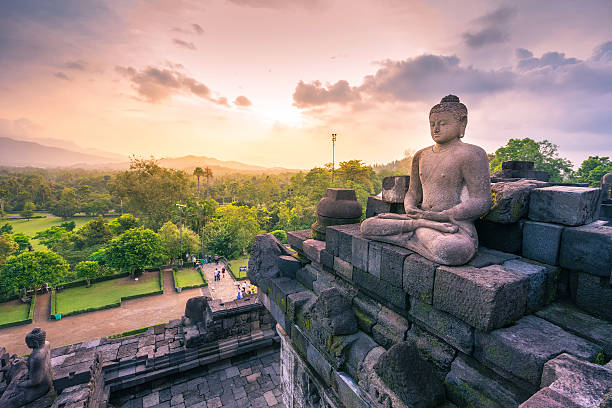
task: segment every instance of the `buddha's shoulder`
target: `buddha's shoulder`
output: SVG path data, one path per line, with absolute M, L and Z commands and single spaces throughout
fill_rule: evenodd
M 486 152 L 482 147 L 472 144 L 467 143 L 463 143 L 459 145 L 462 146 L 458 150 L 470 155 L 474 155 L 487 157 L 487 153 Z

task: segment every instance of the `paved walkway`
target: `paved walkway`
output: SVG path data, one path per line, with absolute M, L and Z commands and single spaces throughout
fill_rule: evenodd
M 237 287 L 244 282 L 249 285 L 249 280 L 236 281 L 227 269 L 224 278 L 221 274 L 221 281 L 214 281 L 214 272 L 215 268 L 222 269 L 226 264 L 220 261 L 218 265 L 214 263 L 204 265 L 204 273 L 207 280 L 211 296 L 214 299 L 220 299 L 224 301 L 228 301 L 235 300 L 237 295 Z
M 25 336 L 35 327 L 43 328 L 47 333 L 47 338 L 53 348 L 75 343 L 86 341 L 148 326 L 163 323 L 179 318 L 184 314 L 185 304 L 189 298 L 202 295 L 210 296 L 208 288 L 202 288 L 190 289 L 177 293 L 174 289 L 171 269 L 164 272 L 164 294 L 123 301 L 120 308 L 114 308 L 66 317 L 58 321 L 49 320 L 50 295 L 38 296 L 34 313 L 34 319 L 33 323 L 26 325 L 0 329 L 0 345 L 6 348 L 8 353 L 24 354 L 30 351 L 25 344 Z M 214 282 L 211 276 L 210 282 Z
M 235 407 L 246 408 L 250 407 L 265 408 L 284 408 L 281 398 L 280 381 L 279 382 L 280 368 L 279 362 L 280 354 L 277 348 L 264 355 L 239 358 L 226 361 L 222 366 L 211 370 L 206 369 L 194 370 L 172 379 L 166 378 L 112 394 L 109 402 L 118 408 L 132 408 L 136 407 L 149 408 L 208 408 Z

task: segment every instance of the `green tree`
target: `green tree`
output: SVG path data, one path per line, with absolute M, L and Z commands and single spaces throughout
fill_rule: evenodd
M 96 278 L 100 276 L 100 267 L 97 261 L 81 261 L 75 266 L 75 270 L 78 277 L 82 279 L 86 279 L 87 283 L 87 287 L 89 287 L 91 280 Z
M 583 161 L 579 169 L 574 173 L 575 181 L 582 183 L 587 183 L 592 187 L 600 187 L 602 177 L 606 174 L 612 172 L 612 162 L 608 157 L 590 156 L 589 158 Z
M 12 234 L 13 232 L 13 226 L 7 222 L 0 227 L 0 234 L 4 234 L 4 233 L 8 234 Z
M 72 238 L 76 248 L 81 249 L 85 247 L 92 247 L 90 246 L 105 244 L 111 239 L 113 235 L 107 222 L 102 216 L 98 216 L 98 217 L 85 223 L 80 229 L 76 231 Z
M 22 289 L 36 289 L 40 287 L 45 283 L 55 284 L 61 281 L 68 274 L 68 263 L 59 255 L 50 251 L 33 251 L 22 253 L 18 255 L 9 257 L 0 270 L 0 286 L 15 290 Z
M 30 238 L 26 235 L 23 233 L 16 233 L 12 235 L 12 239 L 18 244 L 18 251 L 16 252 L 22 252 L 29 248 L 30 244 Z
M 142 225 L 139 219 L 135 217 L 131 214 L 125 214 L 121 216 L 112 220 L 109 224 L 110 229 L 114 235 L 119 235 L 126 231 L 130 229 L 135 228 L 142 226 Z
M 168 258 L 172 260 L 177 260 L 182 258 L 185 253 L 193 254 L 199 252 L 200 246 L 200 239 L 198 235 L 194 233 L 191 229 L 184 226 L 182 228 L 182 247 L 181 244 L 181 230 L 172 222 L 168 221 L 162 226 L 158 232 L 162 242 L 165 247 Z
M 34 204 L 30 201 L 27 201 L 24 205 L 24 209 L 20 212 L 20 216 L 29 220 L 33 215 L 36 208 Z
M 198 196 L 200 196 L 200 177 L 204 176 L 204 172 L 202 168 L 200 167 L 196 167 L 193 172 L 193 175 L 197 178 L 197 182 Z
M 271 231 L 271 234 L 275 236 L 281 243 L 287 243 L 287 232 L 283 230 L 273 230 L 275 231 Z
M 501 170 L 503 162 L 514 160 L 534 162 L 534 166 L 535 170 L 547 172 L 550 176 L 550 182 L 559 182 L 569 179 L 572 174 L 572 163 L 567 159 L 558 156 L 558 146 L 546 140 L 538 142 L 528 138 L 522 139 L 510 139 L 506 146 L 498 148 L 489 164 L 491 172 L 496 172 Z
M 204 236 L 205 244 L 209 251 L 232 258 L 245 253 L 252 245 L 255 235 L 261 232 L 260 226 L 257 217 L 257 209 L 244 206 L 229 205 L 218 207 L 214 215 L 204 228 Z
M 111 240 L 106 249 L 105 254 L 106 259 L 105 264 L 118 270 L 127 271 L 131 274 L 142 271 L 145 268 L 160 264 L 163 260 L 165 256 L 165 249 L 159 235 L 149 229 L 135 228 L 127 231 Z
M 49 249 L 53 249 L 58 242 L 63 239 L 69 236 L 69 232 L 67 231 L 65 227 L 59 226 L 54 226 L 45 230 L 37 232 L 33 239 L 37 239 Z
M 9 234 L 0 234 L 0 266 L 4 261 L 6 259 L 17 251 L 19 247 L 18 245 Z
M 214 177 L 213 176 L 213 173 L 211 169 L 209 167 L 205 167 L 203 174 L 203 175 L 206 179 L 207 189 L 207 199 L 211 198 L 210 197 L 210 189 L 209 184 L 210 178 Z
M 187 202 L 192 195 L 189 177 L 185 172 L 160 167 L 153 159 L 147 160 L 132 158 L 129 170 L 118 174 L 112 187 L 113 191 L 124 200 L 130 212 L 144 220 L 146 225 L 156 229 L 171 219 L 175 211 L 175 203 L 180 202 Z
M 189 203 L 187 207 L 185 216 L 188 223 L 189 223 L 193 230 L 200 232 L 202 228 L 210 217 L 214 214 L 218 204 L 215 200 L 209 199 L 205 200 L 195 200 Z
M 70 218 L 76 213 L 78 212 L 78 204 L 76 194 L 74 189 L 66 187 L 62 191 L 60 195 L 60 199 L 51 207 L 51 213 L 64 219 Z

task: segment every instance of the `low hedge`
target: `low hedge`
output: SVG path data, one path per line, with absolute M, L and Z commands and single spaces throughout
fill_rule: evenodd
M 56 292 L 54 288 L 51 292 L 50 301 L 50 317 L 51 319 L 55 319 L 57 304 Z
M 62 318 L 65 317 L 85 313 L 112 308 L 120 307 L 122 301 L 127 300 L 157 295 L 163 294 L 163 279 L 162 272 L 159 272 L 159 284 L 160 290 L 148 293 L 139 294 L 121 297 L 119 301 L 111 303 L 95 308 L 90 308 L 77 310 L 62 314 Z M 129 273 L 126 275 L 124 276 L 129 276 Z
M 189 289 L 205 287 L 208 285 L 207 281 L 200 268 L 196 269 L 200 276 L 202 280 L 202 284 L 183 286 L 180 288 L 184 289 Z M 178 291 L 177 281 L 175 273 L 179 271 L 175 268 L 173 268 L 172 273 L 174 286 L 176 291 Z
M 0 324 L 0 329 L 3 328 L 11 327 L 28 324 L 32 323 L 36 300 L 36 295 L 34 295 L 30 304 L 30 306 L 28 314 L 28 318 L 23 320 L 11 322 L 3 324 Z

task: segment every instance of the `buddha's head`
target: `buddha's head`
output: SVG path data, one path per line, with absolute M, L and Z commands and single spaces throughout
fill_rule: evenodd
M 36 349 L 41 347 L 45 344 L 46 336 L 46 332 L 39 328 L 34 328 L 31 332 L 26 335 L 25 341 L 27 346 L 32 349 Z
M 440 103 L 432 107 L 429 114 L 431 135 L 433 140 L 438 144 L 444 144 L 455 139 L 462 138 L 464 135 L 467 122 L 467 109 L 465 105 L 461 103 L 458 97 L 454 95 L 448 95 L 441 99 Z

